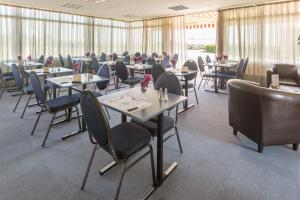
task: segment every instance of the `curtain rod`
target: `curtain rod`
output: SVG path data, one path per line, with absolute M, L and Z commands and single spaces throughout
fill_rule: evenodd
M 223 11 L 237 9 L 242 8 L 246 8 L 258 6 L 270 5 L 275 4 L 273 5 L 278 4 L 284 3 L 295 2 L 299 2 L 299 0 L 283 0 L 279 1 L 273 1 L 261 3 L 257 3 L 253 4 L 237 6 L 225 8 L 218 9 L 218 11 Z

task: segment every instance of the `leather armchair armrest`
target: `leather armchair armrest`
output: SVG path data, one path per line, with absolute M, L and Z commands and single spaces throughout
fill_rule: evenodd
M 263 142 L 265 145 L 280 144 L 291 144 L 300 142 L 300 107 L 300 94 L 286 92 L 264 88 L 261 90 L 260 104 L 262 115 L 262 122 Z

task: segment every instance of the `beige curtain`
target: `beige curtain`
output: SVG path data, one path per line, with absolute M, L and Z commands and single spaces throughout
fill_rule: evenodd
M 246 57 L 250 57 L 250 63 L 246 73 L 251 74 L 265 76 L 266 74 L 266 70 L 270 64 L 277 63 L 288 63 L 299 64 L 300 58 L 300 50 L 297 44 L 297 38 L 300 33 L 300 28 L 299 24 L 300 20 L 300 2 L 287 2 L 283 3 L 279 3 L 263 5 L 259 5 L 250 7 L 219 11 L 218 18 L 218 29 L 217 38 L 218 54 L 228 54 L 231 59 L 238 59 Z

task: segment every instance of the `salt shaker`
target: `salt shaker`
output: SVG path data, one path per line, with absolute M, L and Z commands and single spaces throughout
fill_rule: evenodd
M 168 99 L 168 90 L 169 89 L 165 88 L 164 95 L 164 100 L 167 101 Z
M 163 96 L 162 97 L 163 92 L 162 94 L 162 88 L 160 88 L 158 96 L 159 96 L 159 100 L 162 100 Z

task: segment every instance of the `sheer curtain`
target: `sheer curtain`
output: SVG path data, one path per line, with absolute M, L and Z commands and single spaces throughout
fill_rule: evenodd
M 228 54 L 233 59 L 237 59 L 249 56 L 250 60 L 250 64 L 246 73 L 263 76 L 266 76 L 266 69 L 270 64 L 277 63 L 288 63 L 297 64 L 300 60 L 300 49 L 297 43 L 297 38 L 300 32 L 300 2 L 287 2 L 283 3 L 278 3 L 241 8 L 219 11 L 218 20 L 218 54 Z
M 144 25 L 143 21 L 138 21 L 134 22 L 130 22 L 129 25 L 127 43 L 128 45 L 126 50 L 132 53 L 139 52 L 143 52 L 144 50 L 143 45 L 144 29 Z
M 12 17 L 16 16 L 18 12 L 17 8 L 2 6 L 0 4 L 0 55 L 0 59 L 6 61 L 8 61 L 16 58 L 20 51 L 19 52 L 20 45 L 19 47 L 20 41 L 19 43 L 20 37 L 19 38 L 20 23 L 20 19 Z

